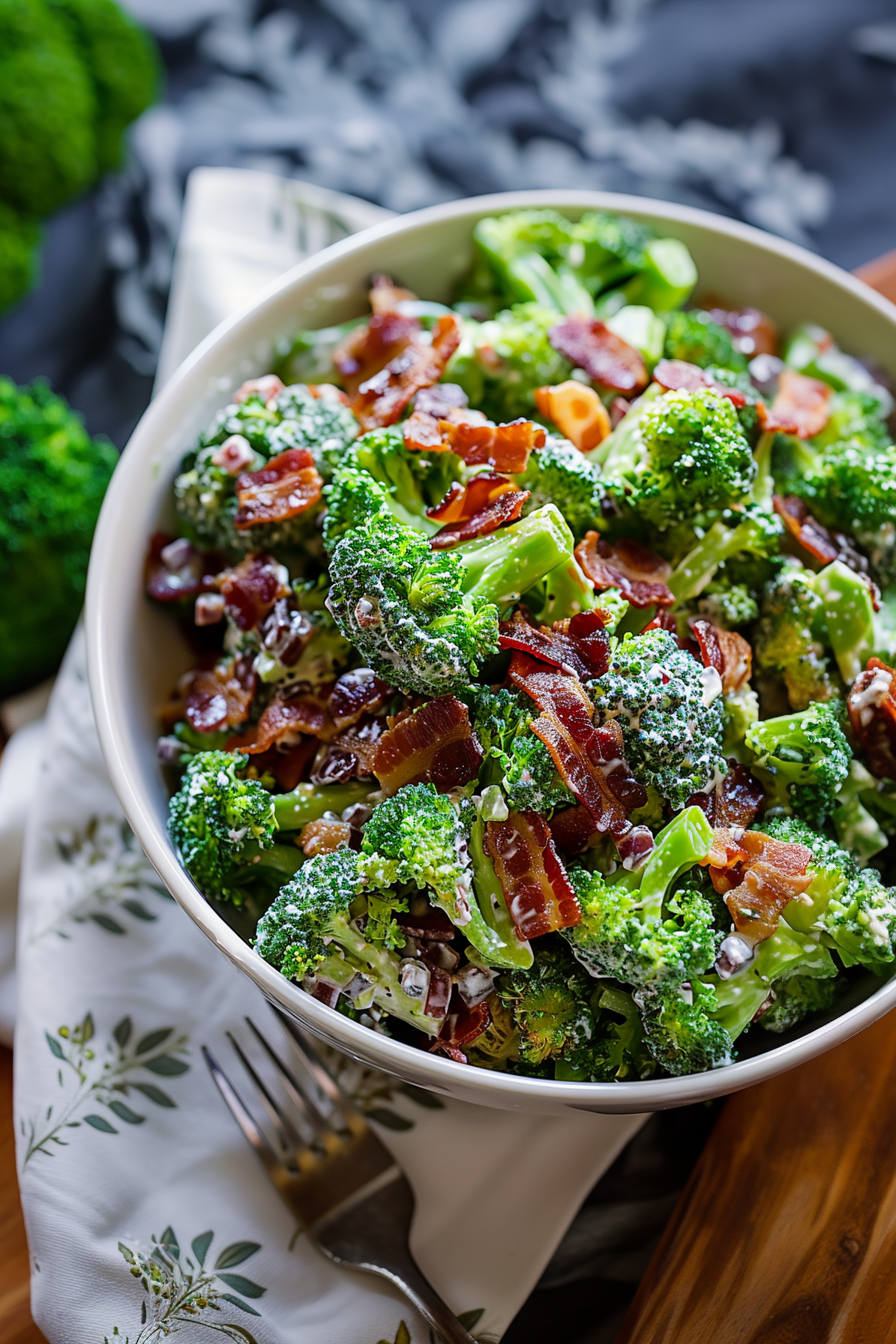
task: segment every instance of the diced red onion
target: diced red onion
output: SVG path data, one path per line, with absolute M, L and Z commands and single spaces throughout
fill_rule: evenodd
M 496 972 L 469 963 L 455 976 L 455 982 L 460 996 L 468 1007 L 474 1007 L 488 998 L 492 991 Z
M 197 627 L 211 626 L 218 623 L 224 618 L 225 608 L 225 598 L 219 593 L 203 593 L 196 597 L 194 612 L 194 621 Z

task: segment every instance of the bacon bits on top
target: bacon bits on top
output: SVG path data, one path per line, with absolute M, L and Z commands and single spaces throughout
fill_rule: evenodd
M 461 340 L 460 320 L 452 313 L 439 318 L 433 331 L 431 344 L 424 343 L 421 332 L 415 332 L 386 364 L 359 384 L 352 401 L 352 409 L 361 426 L 362 432 L 394 424 L 418 391 L 437 382 Z M 394 315 L 384 315 L 384 321 Z
M 774 510 L 781 518 L 791 536 L 814 559 L 825 565 L 838 560 L 864 578 L 868 584 L 875 611 L 880 609 L 880 594 L 877 586 L 870 577 L 868 560 L 861 552 L 853 539 L 841 532 L 828 528 L 815 519 L 802 499 L 792 495 L 783 497 L 775 495 L 773 501 Z
M 675 599 L 666 581 L 671 576 L 671 566 L 647 547 L 630 538 L 622 538 L 612 546 L 594 531 L 589 531 L 576 548 L 575 555 L 579 565 L 598 591 L 616 587 L 633 607 L 644 608 L 654 604 L 660 607 L 673 606 Z
M 741 690 L 749 682 L 752 668 L 752 649 L 747 640 L 737 633 L 717 627 L 704 618 L 697 617 L 689 620 L 688 624 L 696 639 L 704 667 L 713 667 L 719 674 L 723 692 L 727 695 Z
M 777 392 L 769 409 L 766 414 L 763 427 L 766 432 L 779 432 L 796 436 L 801 439 L 808 439 L 820 433 L 826 425 L 830 410 L 831 387 L 820 381 L 785 367 L 780 374 Z
M 553 422 L 561 433 L 583 453 L 591 451 L 611 433 L 610 416 L 595 389 L 571 378 L 560 384 L 537 388 L 534 395 L 539 414 Z
M 369 668 L 357 668 L 340 675 L 329 697 L 329 712 L 337 729 L 341 730 L 358 723 L 364 714 L 374 713 L 384 705 L 392 692 L 390 687 Z
M 430 547 L 435 550 L 449 549 L 465 541 L 490 534 L 502 526 L 515 521 L 520 517 L 523 507 L 530 496 L 530 492 L 511 489 L 496 492 L 491 501 L 465 519 L 445 526 L 430 540 Z
M 852 731 L 872 770 L 876 775 L 896 780 L 896 671 L 876 657 L 868 659 L 866 670 L 860 673 L 849 692 L 847 703 Z
M 653 380 L 666 390 L 697 391 L 703 389 L 709 389 L 732 402 L 734 406 L 739 408 L 746 405 L 746 394 L 738 389 L 729 387 L 714 378 L 710 372 L 683 360 L 662 360 L 658 361 L 653 373 Z
M 596 382 L 609 389 L 630 396 L 643 391 L 649 381 L 644 361 L 640 353 L 616 334 L 604 322 L 579 316 L 572 316 L 563 319 L 549 330 L 548 339 L 553 348 L 575 366 L 581 368 Z
M 198 668 L 184 675 L 178 687 L 184 708 L 184 717 L 193 729 L 201 733 L 209 733 L 237 727 L 245 721 L 255 692 L 257 681 L 251 657 L 230 658 L 213 669 Z
M 265 752 L 274 746 L 282 744 L 294 745 L 303 734 L 324 738 L 333 736 L 334 727 L 328 715 L 326 703 L 315 696 L 295 694 L 278 693 L 266 707 L 257 723 L 240 735 L 228 742 L 228 749 L 242 751 L 252 755 Z
M 566 673 L 583 678 L 594 678 L 603 675 L 609 667 L 609 640 L 604 628 L 604 614 L 599 610 L 583 613 L 548 627 L 544 626 L 534 627 L 518 609 L 510 621 L 500 622 L 500 648 L 519 650 Z
M 185 538 L 174 538 L 168 534 L 159 532 L 153 535 L 145 565 L 145 586 L 147 594 L 156 601 L 171 602 L 194 597 L 214 587 L 213 575 L 222 567 L 220 556 L 199 553 Z
M 237 481 L 238 510 L 234 518 L 235 528 L 245 531 L 258 524 L 280 522 L 300 514 L 321 501 L 323 482 L 315 466 L 311 452 L 303 448 L 292 448 L 274 457 L 261 469 L 240 475 Z
M 732 759 L 727 762 L 727 773 L 716 784 L 711 792 L 694 794 L 688 801 L 688 806 L 695 805 L 701 807 L 713 827 L 733 829 L 746 829 L 751 826 L 764 802 L 764 789 L 745 766 Z
M 504 424 L 493 425 L 439 420 L 439 428 L 446 446 L 463 459 L 468 466 L 488 465 L 497 471 L 513 474 L 524 471 L 531 451 L 543 447 L 546 441 L 546 433 L 542 427 L 529 420 L 520 419 Z
M 715 890 L 724 896 L 737 933 L 752 947 L 775 933 L 782 911 L 789 902 L 804 893 L 812 881 L 807 871 L 813 853 L 804 845 L 779 840 L 755 831 L 740 832 L 717 827 L 712 848 L 703 863 L 708 866 Z
M 374 313 L 369 322 L 352 330 L 337 347 L 333 356 L 334 366 L 341 376 L 348 396 L 354 397 L 362 383 L 381 370 L 390 360 L 398 355 L 423 330 L 417 318 L 388 310 Z
M 464 785 L 476 777 L 483 759 L 482 749 L 472 730 L 467 707 L 453 696 L 449 695 L 431 700 L 412 713 L 395 721 L 379 740 L 373 759 L 373 771 L 386 794 L 390 796 L 405 784 L 430 782 L 443 791 Z
M 227 570 L 219 578 L 220 593 L 224 596 L 226 613 L 242 631 L 253 630 L 273 607 L 278 598 L 287 596 L 289 592 L 287 584 L 288 574 L 285 568 L 272 557 L 263 553 L 257 553 L 247 557 L 236 566 Z
M 505 821 L 490 821 L 486 824 L 485 847 L 493 861 L 518 937 L 523 941 L 578 924 L 581 919 L 581 909 L 555 848 L 548 825 L 543 818 L 534 812 L 511 813 Z

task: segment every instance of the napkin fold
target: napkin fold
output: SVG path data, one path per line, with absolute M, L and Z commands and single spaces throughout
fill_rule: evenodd
M 77 632 L 54 689 L 46 722 L 13 735 L 0 765 L 0 874 L 13 868 L 23 814 L 27 819 L 19 909 L 15 1101 L 20 1188 L 32 1257 L 32 1313 L 51 1344 L 92 1339 L 146 1344 L 182 1331 L 186 1340 L 214 1334 L 260 1344 L 428 1344 L 429 1328 L 389 1284 L 330 1265 L 304 1239 L 225 1108 L 203 1064 L 198 1047 L 208 1044 L 238 1081 L 241 1073 L 225 1033 L 246 1039 L 247 1015 L 276 1043 L 283 1031 L 258 990 L 215 949 L 166 893 L 126 824 L 103 765 L 86 680 L 83 633 Z M 422 1270 L 479 1339 L 498 1340 L 536 1282 L 582 1200 L 646 1117 L 583 1115 L 539 1117 L 479 1108 L 419 1091 L 330 1052 L 330 1064 L 406 1170 L 418 1200 L 411 1242 Z M 385 212 L 261 173 L 202 168 L 191 179 L 160 381 L 238 296 L 245 302 L 287 265 Z

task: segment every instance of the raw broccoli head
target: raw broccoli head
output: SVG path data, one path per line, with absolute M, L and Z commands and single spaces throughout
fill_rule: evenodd
M 50 674 L 58 665 L 75 625 L 83 600 L 90 546 L 104 492 L 118 457 L 112 445 L 101 439 L 92 440 L 79 417 L 41 381 L 19 389 L 11 380 L 0 377 L 0 660 L 0 692 L 5 694 Z
M 821 979 L 797 974 L 787 979 L 773 991 L 774 999 L 770 1008 L 758 1019 L 761 1027 L 776 1034 L 788 1031 L 811 1013 L 825 1011 L 831 1007 L 839 986 L 836 978 Z
M 477 692 L 473 706 L 473 728 L 485 755 L 479 780 L 486 786 L 496 783 L 503 789 L 510 811 L 531 810 L 542 814 L 573 803 L 573 797 L 560 778 L 546 747 L 530 730 L 532 721 L 531 702 L 518 691 L 510 689 L 491 690 L 486 687 Z
M 540 948 L 532 967 L 502 976 L 498 986 L 499 997 L 510 1010 L 519 1033 L 519 1056 L 524 1064 L 535 1065 L 576 1055 L 588 1045 L 595 1033 L 595 1017 L 591 1002 L 595 989 L 561 942 L 555 941 Z
M 896 528 L 893 521 L 896 508 L 896 446 L 868 447 L 859 439 L 849 439 L 835 444 L 817 457 L 812 467 L 789 484 L 789 488 L 807 502 L 812 513 L 824 524 L 852 535 L 866 551 L 876 574 L 885 583 L 896 577 Z
M 465 390 L 471 404 L 499 423 L 536 414 L 534 393 L 537 388 L 565 381 L 571 374 L 573 366 L 550 345 L 547 334 L 557 320 L 557 311 L 530 304 L 516 304 L 511 309 L 498 313 L 494 319 L 481 323 L 465 318 L 462 323 L 463 339 L 445 371 L 443 380 L 458 384 Z
M 878 872 L 871 867 L 860 867 L 852 856 L 833 841 L 796 817 L 776 818 L 765 820 L 761 829 L 779 840 L 807 845 L 813 856 L 808 868 L 813 880 L 799 901 L 791 901 L 784 909 L 783 918 L 797 930 L 821 929 L 832 941 L 841 959 L 847 966 L 858 963 L 879 974 L 887 973 L 896 955 L 896 891 L 884 885 Z
M 545 446 L 531 454 L 526 470 L 515 478 L 518 486 L 531 492 L 530 498 L 525 507 L 527 513 L 553 502 L 560 510 L 577 540 L 589 530 L 603 527 L 603 504 L 606 497 L 606 489 L 599 469 L 567 440 L 555 435 L 548 435 Z
M 839 679 L 819 635 L 824 622 L 824 602 L 812 585 L 813 575 L 796 564 L 784 569 L 764 587 L 761 599 L 760 619 L 754 631 L 753 646 L 757 669 L 782 674 L 791 706 L 800 711 L 816 701 L 827 701 L 838 693 Z
M 327 954 L 326 942 L 340 932 L 340 924 L 346 924 L 348 911 L 361 889 L 356 853 L 346 847 L 333 852 L 316 856 L 307 861 L 284 887 L 272 905 L 259 921 L 254 944 L 257 952 L 290 979 L 301 980 L 311 975 Z
M 755 459 L 731 402 L 708 389 L 695 392 L 672 392 L 655 400 L 640 417 L 639 429 L 648 457 L 648 469 L 635 480 L 635 493 L 631 502 L 638 514 L 662 529 L 675 522 L 692 523 L 695 517 L 708 511 L 724 509 L 747 495 L 756 473 Z
M 727 1030 L 713 1019 L 712 1014 L 717 1005 L 713 987 L 695 979 L 688 988 L 668 983 L 636 991 L 635 1000 L 640 1009 L 646 1045 L 656 1062 L 668 1073 L 677 1076 L 710 1070 L 731 1062 L 732 1039 Z
M 281 523 L 261 524 L 239 531 L 233 523 L 238 506 L 236 492 L 237 478 L 211 461 L 220 445 L 234 434 L 244 438 L 255 455 L 243 470 L 259 470 L 266 462 L 291 448 L 307 448 L 313 455 L 320 476 L 327 480 L 357 434 L 358 425 L 350 410 L 337 399 L 315 398 L 303 384 L 285 388 L 269 407 L 261 394 L 250 395 L 243 403 L 226 406 L 218 415 L 195 449 L 186 454 L 174 486 L 176 511 L 201 544 L 238 553 L 297 544 L 308 533 L 314 510 L 309 510 Z
M 638 636 L 627 635 L 612 651 L 608 673 L 588 684 L 597 709 L 604 720 L 617 719 L 622 729 L 625 759 L 640 782 L 654 787 L 674 809 L 682 808 L 691 795 L 708 787 L 717 774 L 725 774 L 725 763 L 722 754 L 723 702 L 718 674 L 712 679 L 691 654 L 679 648 L 673 635 L 659 628 Z
M 179 789 L 171 798 L 169 806 L 169 834 L 194 882 L 206 896 L 237 899 L 233 869 L 250 853 L 272 846 L 275 828 L 274 806 L 270 793 L 256 780 L 243 778 L 241 773 L 246 764 L 245 757 L 235 753 L 213 751 L 198 754 L 190 760 Z
M 842 706 L 839 701 L 815 702 L 798 713 L 753 723 L 747 730 L 745 740 L 756 759 L 751 767 L 766 789 L 771 805 L 783 808 L 816 827 L 822 826 L 837 804 L 837 795 L 849 772 L 852 754 L 841 726 Z
M 458 809 L 446 795 L 440 794 L 432 784 L 409 784 L 376 806 L 364 828 L 359 870 L 369 887 L 378 888 L 411 883 L 431 893 L 434 900 L 460 925 L 468 922 L 472 881 L 465 829 Z
M 393 427 L 371 431 L 359 438 L 346 453 L 342 465 L 347 469 L 355 468 L 371 477 L 380 486 L 389 509 L 399 521 L 407 523 L 430 535 L 438 531 L 440 524 L 426 517 L 425 509 L 438 504 L 461 474 L 461 461 L 455 454 L 448 452 L 423 453 L 406 449 L 401 429 Z M 331 489 L 328 505 L 338 511 L 338 493 Z M 325 535 L 330 536 L 332 525 Z
M 665 358 L 685 361 L 703 368 L 713 366 L 738 371 L 746 370 L 747 360 L 735 349 L 731 336 L 727 330 L 712 320 L 708 313 L 698 310 L 672 312 L 667 319 L 667 334 L 663 353 Z

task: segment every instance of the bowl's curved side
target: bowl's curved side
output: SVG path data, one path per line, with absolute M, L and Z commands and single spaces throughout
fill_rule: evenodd
M 207 903 L 181 867 L 166 834 L 167 795 L 156 756 L 154 711 L 189 658 L 168 617 L 143 600 L 142 577 L 146 539 L 170 514 L 170 482 L 182 453 L 243 378 L 265 371 L 277 342 L 302 326 L 325 326 L 364 311 L 367 278 L 373 271 L 389 271 L 425 297 L 444 298 L 469 261 L 471 224 L 484 215 L 517 206 L 550 205 L 571 213 L 590 208 L 612 209 L 638 217 L 685 241 L 697 259 L 702 292 L 722 294 L 733 305 L 753 304 L 771 313 L 785 329 L 809 318 L 833 329 L 845 347 L 872 358 L 896 377 L 896 309 L 855 279 L 797 247 L 740 224 L 685 207 L 591 192 L 524 192 L 449 203 L 392 220 L 349 238 L 293 269 L 251 306 L 219 326 L 180 368 L 142 417 L 113 477 L 100 517 L 91 557 L 86 604 L 89 675 L 101 745 L 110 776 L 132 828 L 169 891 L 215 945 L 258 984 L 266 996 L 329 1043 L 367 1063 L 435 1091 L 499 1108 L 551 1112 L 574 1109 L 602 1112 L 635 1112 L 676 1106 L 737 1090 L 794 1066 L 854 1034 L 896 1004 L 896 981 L 889 982 L 858 1006 L 795 1040 L 712 1073 L 626 1084 L 579 1084 L 524 1078 L 466 1067 L 380 1036 L 319 1004 L 263 961 Z

